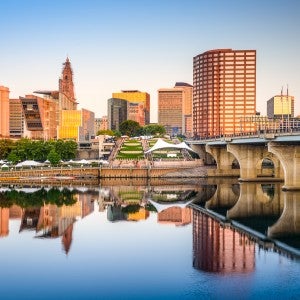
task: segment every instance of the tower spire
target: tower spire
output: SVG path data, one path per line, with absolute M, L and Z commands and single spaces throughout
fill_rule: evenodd
M 63 64 L 63 68 L 61 77 L 59 80 L 59 92 L 65 96 L 63 97 L 66 97 L 68 101 L 69 102 L 73 103 L 74 107 L 73 109 L 76 109 L 76 102 L 74 90 L 73 76 L 73 72 L 70 61 L 68 55 L 66 59 L 66 60 Z

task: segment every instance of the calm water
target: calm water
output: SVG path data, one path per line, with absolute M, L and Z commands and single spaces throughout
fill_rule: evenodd
M 300 230 L 299 226 L 300 210 L 300 198 L 297 193 L 284 194 L 278 185 L 239 184 L 228 181 L 211 184 L 172 184 L 157 186 L 124 186 L 120 184 L 98 188 L 46 189 L 15 189 L 4 187 L 0 188 L 1 220 L 0 256 L 1 276 L 1 299 L 191 299 L 256 299 L 260 298 L 275 299 L 300 299 L 300 261 L 295 254 L 299 253 Z M 253 228 L 254 236 L 234 227 L 242 223 L 244 231 Z M 257 236 L 271 238 L 262 242 Z M 291 249 L 292 253 L 286 250 L 286 244 Z M 207 215 L 206 210 L 215 217 Z M 194 208 L 189 208 L 192 201 Z

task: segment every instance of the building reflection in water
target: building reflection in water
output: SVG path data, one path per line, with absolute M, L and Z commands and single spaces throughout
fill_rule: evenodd
M 209 272 L 215 272 L 224 274 L 237 273 L 248 273 L 253 271 L 255 267 L 255 243 L 253 242 L 246 236 L 229 227 L 223 226 L 220 223 L 209 216 L 201 212 L 194 209 L 193 212 L 193 251 L 194 257 L 193 262 L 193 266 L 197 269 Z
M 44 189 L 38 189 L 33 192 L 21 189 L 17 190 L 5 191 L 1 199 L 12 206 L 8 208 L 4 207 L 0 208 L 0 236 L 3 237 L 9 235 L 9 219 L 20 219 L 19 233 L 26 231 L 36 231 L 35 238 L 56 238 L 61 237 L 63 249 L 67 254 L 70 249 L 72 241 L 73 225 L 78 218 L 83 218 L 94 212 L 94 193 L 85 193 L 88 191 L 78 191 L 72 192 L 68 190 L 60 191 L 56 189 L 51 189 L 47 191 Z M 30 206 L 32 203 L 31 199 L 38 199 L 40 201 L 34 206 Z M 24 207 L 14 204 L 9 201 L 14 201 L 22 203 Z M 58 205 L 52 203 L 56 202 L 62 202 Z M 44 197 L 44 200 L 38 197 Z M 61 204 L 65 202 L 67 204 Z
M 165 224 L 173 224 L 177 226 L 183 226 L 191 223 L 191 209 L 187 207 L 182 207 L 184 208 L 179 207 L 175 205 L 162 211 L 158 213 L 157 217 L 158 221 L 158 223 Z
M 0 237 L 3 237 L 8 236 L 9 232 L 9 208 L 0 208 Z
M 161 224 L 171 224 L 177 226 L 184 226 L 193 222 L 194 258 L 194 267 L 206 271 L 223 273 L 234 272 L 250 272 L 254 267 L 254 244 L 245 236 L 234 230 L 232 226 L 226 226 L 222 224 L 229 224 L 232 220 L 245 226 L 269 239 L 283 239 L 287 236 L 292 238 L 290 245 L 295 246 L 300 233 L 300 192 L 283 192 L 279 184 L 239 183 L 223 180 L 219 183 L 215 182 L 210 185 L 179 184 L 151 185 L 123 185 L 119 184 L 101 187 L 88 188 L 84 187 L 52 189 L 47 188 L 14 190 L 9 188 L 0 190 L 0 233 L 0 237 L 6 237 L 9 233 L 9 219 L 20 219 L 19 233 L 30 230 L 35 232 L 35 237 L 44 239 L 61 238 L 63 249 L 67 254 L 71 248 L 74 222 L 91 214 L 94 210 L 94 202 L 98 204 L 99 212 L 107 213 L 107 219 L 112 222 L 121 221 L 139 221 L 148 219 L 151 214 L 157 217 L 157 222 Z M 214 212 L 214 216 L 220 216 L 224 223 L 220 223 L 202 213 L 208 210 Z M 191 202 L 193 207 L 201 208 L 201 212 L 193 210 L 188 206 Z

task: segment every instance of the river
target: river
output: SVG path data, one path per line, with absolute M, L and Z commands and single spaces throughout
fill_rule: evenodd
M 1 299 L 151 299 L 260 299 L 296 299 L 300 297 L 300 193 L 282 192 L 280 183 L 239 183 L 234 180 L 193 180 L 184 182 L 180 181 L 161 182 L 157 181 L 144 183 L 127 180 L 101 182 L 99 187 L 87 185 L 59 187 L 39 186 L 13 186 L 8 184 L 0 186 L 0 241 Z

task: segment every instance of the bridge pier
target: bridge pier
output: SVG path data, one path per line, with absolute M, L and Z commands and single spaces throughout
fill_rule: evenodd
M 212 145 L 206 144 L 205 150 L 208 153 L 215 159 L 217 165 L 217 169 L 211 169 L 207 170 L 208 174 L 208 176 L 239 176 L 240 174 L 240 170 L 238 169 L 234 169 L 232 168 L 232 164 L 235 159 L 235 158 L 231 153 L 227 151 L 226 144 L 222 145 Z
M 274 142 L 270 142 L 268 145 L 268 151 L 276 155 L 280 160 L 282 164 L 284 172 L 284 186 L 281 188 L 284 190 L 300 190 L 300 145 L 294 145 L 288 144 L 290 145 L 281 144 Z
M 233 207 L 237 201 L 239 197 L 239 195 L 234 194 L 233 185 L 230 183 L 222 183 L 217 185 L 217 189 L 215 193 L 205 204 L 205 208 L 209 209 L 220 208 L 225 208 L 223 207 L 229 208 Z
M 238 200 L 232 208 L 227 211 L 227 217 L 231 219 L 240 218 L 244 218 L 256 216 L 279 216 L 283 209 L 283 203 L 281 195 L 282 192 L 278 185 L 275 186 L 274 195 L 270 196 L 266 193 L 263 192 L 261 183 L 249 182 L 244 182 L 240 184 L 240 195 Z
M 265 145 L 241 144 L 227 144 L 227 150 L 235 156 L 239 163 L 240 167 L 240 181 L 270 181 L 279 180 L 283 179 L 282 171 L 279 159 L 272 153 L 270 153 Z M 272 161 L 274 165 L 274 169 L 273 173 L 268 176 L 265 176 L 262 171 L 262 161 L 267 158 Z
M 299 199 L 300 195 L 300 192 L 290 192 L 286 191 L 288 192 L 283 192 L 284 204 L 284 208 L 282 214 L 276 223 L 268 228 L 268 237 L 273 238 L 300 235 L 300 203 Z
M 214 163 L 214 160 L 212 156 L 207 152 L 206 151 L 206 145 L 204 144 L 192 144 L 190 145 L 193 150 L 194 151 L 199 155 L 200 159 L 202 159 L 204 163 L 209 165 Z

